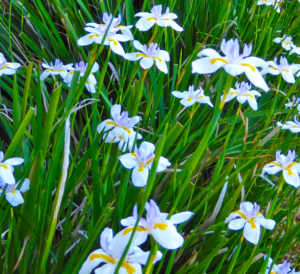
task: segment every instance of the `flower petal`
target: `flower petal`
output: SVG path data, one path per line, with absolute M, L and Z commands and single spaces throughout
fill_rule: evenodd
M 153 66 L 154 62 L 154 60 L 153 59 L 148 57 L 145 57 L 141 59 L 140 62 L 141 67 L 146 70 L 147 69 L 148 69 Z
M 123 166 L 127 169 L 131 169 L 135 167 L 139 166 L 139 163 L 136 157 L 130 153 L 126 153 L 128 154 L 121 155 L 119 158 L 119 159 Z
M 108 39 L 108 40 L 111 50 L 115 53 L 119 55 L 124 56 L 125 54 L 124 50 L 122 46 L 119 42 L 119 41 L 109 38 Z
M 16 183 L 15 179 L 11 170 L 9 166 L 7 169 L 1 166 L 0 167 L 0 179 L 2 179 L 6 184 L 13 185 Z
M 240 219 L 235 219 L 231 221 L 230 222 L 228 226 L 230 230 L 232 230 L 236 231 L 241 229 L 245 226 L 246 220 L 242 219 L 244 218 L 238 218 Z
M 168 73 L 168 69 L 167 65 L 165 61 L 161 59 L 155 59 L 156 65 L 158 69 L 166 74 Z
M 168 160 L 168 159 L 164 157 L 160 157 L 156 171 L 157 172 L 161 172 L 167 169 L 167 167 L 171 166 L 171 164 Z
M 96 269 L 95 269 L 94 273 L 97 274 L 113 274 L 115 272 L 117 265 L 118 264 L 113 264 L 109 263 L 107 264 L 106 264 Z M 91 272 L 81 272 L 83 273 L 78 273 L 81 274 L 88 274 Z
M 267 164 L 263 167 L 263 173 L 266 172 L 271 175 L 273 175 L 283 170 L 281 166 L 276 162 L 272 162 Z
M 105 132 L 113 128 L 115 128 L 115 123 L 110 119 L 108 119 L 104 121 L 99 124 L 97 128 L 98 133 L 101 133 L 102 131 Z
M 260 214 L 258 218 L 255 218 L 255 223 L 258 223 L 263 227 L 269 230 L 273 230 L 275 228 L 276 224 L 277 223 L 273 220 L 269 219 L 267 219 Z
M 148 31 L 156 22 L 156 20 L 151 19 L 149 19 L 153 17 L 145 18 L 144 17 L 139 19 L 135 26 L 141 31 Z
M 140 168 L 142 167 L 137 166 L 133 169 L 132 176 L 132 182 L 134 186 L 139 187 L 144 187 L 147 183 L 148 178 L 149 174 L 149 169 L 146 167 Z
M 21 165 L 24 161 L 24 159 L 20 158 L 11 158 L 9 159 L 4 162 L 5 164 L 14 166 Z
M 254 85 L 258 87 L 267 92 L 268 90 L 269 92 L 269 88 L 266 83 L 262 76 L 258 70 L 259 69 L 257 69 L 251 65 L 251 67 L 247 66 L 246 65 L 245 72 L 245 73 L 250 82 Z
M 285 180 L 286 183 L 295 187 L 296 188 L 298 188 L 300 185 L 299 175 L 298 173 L 294 171 L 294 173 L 291 169 L 291 172 L 286 170 L 283 170 L 283 176 Z
M 81 46 L 86 46 L 91 44 L 95 42 L 96 38 L 99 37 L 98 35 L 94 34 L 88 34 L 80 38 L 77 42 L 78 45 Z
M 142 58 L 144 57 L 140 54 L 138 53 L 140 52 L 135 52 L 133 53 L 126 53 L 124 56 L 125 59 L 131 61 L 136 61 L 141 59 Z
M 18 206 L 19 205 L 24 203 L 24 200 L 20 191 L 18 190 L 13 190 L 11 191 L 6 193 L 6 200 L 14 207 Z
M 188 211 L 184 211 L 186 212 L 182 212 L 175 214 L 171 216 L 170 221 L 174 224 L 178 224 L 183 223 L 190 219 L 194 214 L 195 213 Z
M 255 245 L 259 243 L 260 235 L 260 225 L 259 223 L 255 223 L 255 228 L 252 223 L 251 225 L 249 222 L 246 222 L 244 229 L 244 235 L 246 240 L 251 243 Z M 252 227 L 253 225 L 253 229 Z
M 23 193 L 29 190 L 30 188 L 30 181 L 27 177 L 23 182 L 20 188 L 19 187 L 19 191 L 21 191 Z M 18 186 L 20 183 L 21 182 L 18 182 Z
M 222 57 L 213 58 L 211 57 L 205 57 L 200 59 L 199 59 L 192 62 L 192 73 L 207 74 L 213 73 L 215 72 L 227 64 L 227 62 L 226 58 Z
M 291 84 L 295 83 L 295 79 L 292 72 L 289 70 L 285 71 L 282 71 L 281 73 L 284 80 L 288 83 L 293 83 Z

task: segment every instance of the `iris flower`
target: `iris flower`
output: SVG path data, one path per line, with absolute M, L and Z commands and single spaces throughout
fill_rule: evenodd
M 281 129 L 287 129 L 291 131 L 293 133 L 299 133 L 300 131 L 300 123 L 297 118 L 297 115 L 295 115 L 294 119 L 294 123 L 293 121 L 288 121 L 284 124 L 282 124 L 279 122 L 276 124 L 281 127 L 283 128 Z
M 100 123 L 97 128 L 98 133 L 110 131 L 108 133 L 103 135 L 103 139 L 104 139 L 106 143 L 119 142 L 119 147 L 123 152 L 126 150 L 127 144 L 130 151 L 131 151 L 134 143 L 135 138 L 137 133 L 133 129 L 134 126 L 139 123 L 141 117 L 135 116 L 129 119 L 129 115 L 127 111 L 121 112 L 121 105 L 116 104 L 112 106 L 111 111 L 111 115 L 112 119 L 108 119 Z M 142 135 L 138 134 L 136 139 L 142 139 Z
M 291 55 L 297 53 L 295 54 L 300 55 L 300 47 L 296 47 L 296 45 L 290 52 L 289 54 Z
M 0 153 L 0 181 L 2 178 L 3 183 L 10 185 L 15 185 L 16 183 L 13 173 L 14 169 L 13 166 L 17 166 L 22 164 L 24 161 L 24 159 L 20 158 L 12 158 L 8 159 L 3 162 L 4 158 L 4 155 L 2 151 Z
M 298 106 L 300 105 L 300 97 L 297 98 L 294 94 L 293 96 L 293 100 L 291 102 L 288 98 L 289 102 L 285 104 L 286 109 L 287 108 L 298 107 L 299 112 L 300 110 Z
M 119 14 L 118 18 L 113 18 L 112 14 L 108 15 L 108 14 L 104 12 L 103 19 L 104 24 L 88 23 L 85 28 L 85 30 L 90 33 L 82 37 L 77 42 L 79 46 L 86 46 L 92 44 L 92 43 L 108 45 L 112 51 L 119 55 L 124 56 L 125 54 L 124 50 L 120 42 L 126 42 L 134 39 L 129 29 L 133 26 L 124 26 L 120 25 L 121 21 L 121 17 Z M 108 26 L 112 20 L 110 27 Z M 120 31 L 122 33 L 117 33 Z M 105 40 L 103 40 L 105 36 Z
M 290 50 L 294 48 L 295 46 L 292 41 L 292 36 L 283 35 L 285 36 L 281 37 L 278 37 L 273 40 L 273 42 L 277 43 L 281 43 L 283 48 L 289 51 Z
M 274 6 L 277 12 L 280 13 L 281 9 L 280 10 L 280 6 L 282 2 L 283 1 L 277 0 L 258 0 L 257 5 L 261 5 Z
M 91 253 L 83 264 L 78 274 L 90 274 L 94 268 L 98 266 L 103 263 L 103 265 L 95 270 L 94 274 L 114 274 L 118 263 L 128 243 L 131 233 L 124 230 L 113 236 L 113 229 L 105 228 L 101 234 L 100 239 L 100 244 L 101 248 L 96 250 Z M 128 251 L 119 271 L 120 274 L 142 274 L 142 269 L 141 265 L 145 265 L 151 252 L 145 252 L 138 247 L 134 245 L 138 242 L 134 239 L 131 246 Z M 154 263 L 158 261 L 162 258 L 162 253 L 158 250 L 154 262 Z M 135 235 L 139 235 L 137 232 Z
M 124 57 L 124 58 L 131 61 L 135 61 L 140 60 L 140 65 L 144 70 L 148 69 L 153 66 L 155 60 L 155 63 L 158 69 L 166 74 L 168 73 L 168 68 L 166 62 L 170 62 L 170 57 L 168 52 L 164 50 L 160 50 L 158 46 L 158 44 L 152 43 L 150 45 L 148 49 L 146 45 L 142 45 L 139 41 L 135 40 L 133 44 L 136 49 L 140 51 L 141 52 L 127 53 Z
M 295 83 L 295 81 L 294 74 L 298 71 L 300 70 L 300 66 L 299 64 L 295 64 L 289 65 L 287 59 L 284 57 L 280 57 L 280 62 L 278 65 L 277 61 L 277 57 L 275 57 L 274 61 L 268 61 L 269 67 L 264 68 L 261 72 L 262 75 L 269 73 L 273 75 L 277 75 L 281 74 L 283 79 L 288 83 Z
M 245 43 L 243 53 L 239 55 L 240 48 L 239 43 L 237 39 L 227 41 L 224 39 L 221 44 L 221 50 L 226 56 L 221 56 L 218 52 L 213 49 L 204 49 L 198 53 L 198 57 L 206 56 L 192 62 L 192 73 L 207 74 L 213 73 L 223 67 L 227 73 L 233 76 L 238 76 L 245 73 L 250 82 L 254 85 L 264 90 L 264 91 L 268 91 L 269 89 L 265 81 L 261 75 L 257 67 L 267 67 L 268 65 L 263 59 L 256 57 L 250 57 L 252 50 L 252 44 L 248 47 Z
M 68 70 L 72 70 L 72 64 L 65 65 L 58 59 L 56 59 L 54 65 L 51 61 L 50 64 L 51 65 L 46 64 L 42 64 L 42 66 L 46 69 L 40 76 L 40 78 L 42 81 L 50 75 L 60 75 L 62 79 L 66 79 L 65 78 L 68 72 Z
M 16 63 L 8 62 L 2 53 L 0 53 L 0 78 L 3 74 L 6 75 L 12 75 L 16 73 L 16 71 L 21 65 L 20 63 Z
M 173 224 L 180 224 L 185 222 L 193 216 L 193 213 L 188 211 L 183 212 L 172 215 L 170 219 L 167 219 L 169 213 L 162 213 L 154 200 L 149 200 L 151 201 L 146 203 L 145 208 L 147 212 L 146 219 L 141 216 L 138 226 L 139 230 L 138 230 L 137 234 L 141 234 L 141 240 L 143 237 L 145 242 L 149 234 L 151 234 L 155 241 L 164 248 L 171 250 L 177 249 L 182 246 L 184 242 L 184 238 L 178 233 L 176 228 Z M 137 220 L 138 216 L 138 209 L 136 205 L 133 210 L 133 216 L 121 220 L 121 224 L 127 228 L 123 232 L 132 231 Z
M 23 193 L 30 189 L 29 184 L 30 186 L 30 181 L 29 179 L 25 179 L 23 183 L 19 189 L 18 188 L 20 182 L 17 183 L 13 185 L 11 184 L 6 184 L 1 178 L 0 181 L 0 197 L 6 186 L 5 194 L 6 200 L 14 207 L 24 203 L 24 200 L 22 194 Z
M 178 18 L 177 14 L 171 13 L 169 11 L 169 7 L 167 7 L 166 12 L 162 14 L 162 5 L 156 5 L 151 9 L 151 13 L 145 12 L 140 12 L 135 15 L 135 17 L 141 17 L 136 24 L 136 27 L 141 31 L 146 31 L 156 24 L 159 26 L 164 27 L 170 27 L 179 32 L 183 31 L 183 28 L 178 25 L 178 24 L 173 20 Z
M 139 187 L 144 187 L 147 183 L 150 169 L 151 170 L 152 166 L 155 156 L 154 152 L 156 147 L 151 143 L 147 142 L 143 142 L 139 148 L 135 147 L 134 153 L 128 153 L 120 156 L 119 159 L 123 166 L 127 169 L 133 169 L 132 176 L 132 182 L 134 186 Z M 167 169 L 171 164 L 166 158 L 160 157 L 157 168 L 156 172 L 161 172 Z
M 207 104 L 212 107 L 213 107 L 213 104 L 211 102 L 209 97 L 207 96 L 205 96 L 204 91 L 201 87 L 198 89 L 194 91 L 194 86 L 192 85 L 190 85 L 188 91 L 181 92 L 177 91 L 173 91 L 172 94 L 177 98 L 183 99 L 179 102 L 185 107 L 188 107 L 193 105 L 193 104 L 197 102 L 198 103 Z
M 252 90 L 251 89 L 251 85 L 245 82 L 239 83 L 237 81 L 236 85 L 236 89 L 230 88 L 230 90 L 225 100 L 225 102 L 228 102 L 236 98 L 239 103 L 243 104 L 247 101 L 252 109 L 256 111 L 258 109 L 257 104 L 257 102 L 255 96 L 256 96 L 260 97 L 261 95 L 258 91 Z
M 82 61 L 79 61 L 81 62 L 75 64 L 75 68 L 74 68 L 70 66 L 69 69 L 70 71 L 66 76 L 64 80 L 70 87 L 75 71 L 80 71 L 80 76 L 79 80 L 80 82 L 80 78 L 83 77 L 87 69 L 88 65 L 88 64 Z M 88 91 L 92 93 L 96 93 L 95 85 L 97 84 L 97 81 L 93 73 L 94 73 L 99 70 L 99 66 L 97 62 L 93 65 L 91 72 L 86 81 L 85 86 Z
M 283 175 L 284 178 L 286 183 L 295 187 L 298 188 L 300 185 L 299 175 L 300 171 L 300 164 L 293 161 L 296 157 L 296 155 L 295 151 L 289 151 L 287 155 L 287 156 L 281 154 L 281 151 L 277 151 L 276 154 L 276 161 L 273 161 L 269 163 L 264 166 L 262 171 L 272 175 L 276 174 L 281 171 L 282 171 Z
M 265 273 L 266 274 L 300 274 L 300 272 L 295 272 L 295 269 L 292 270 L 291 267 L 291 263 L 290 263 L 285 260 L 283 263 L 284 264 L 277 264 L 279 265 L 274 264 L 271 270 L 271 273 L 270 270 L 273 260 L 270 258 L 269 257 L 268 266 L 268 267 Z
M 266 219 L 260 212 L 260 207 L 256 203 L 252 204 L 251 202 L 244 201 L 240 206 L 240 209 L 231 213 L 229 217 L 225 221 L 228 225 L 229 229 L 235 231 L 243 229 L 243 233 L 246 240 L 251 243 L 255 245 L 259 243 L 261 228 L 261 226 L 269 230 L 273 230 L 276 226 L 276 222 L 270 219 Z

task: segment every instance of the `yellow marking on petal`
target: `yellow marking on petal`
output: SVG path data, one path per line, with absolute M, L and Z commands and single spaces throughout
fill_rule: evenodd
M 233 213 L 239 214 L 243 219 L 248 220 L 245 214 L 240 211 L 234 211 Z
M 198 97 L 196 98 L 198 99 L 203 98 L 205 96 L 200 96 Z
M 279 167 L 283 168 L 282 165 L 278 164 L 280 163 L 275 162 L 271 162 L 268 164 L 273 164 Z
M 70 74 L 74 74 L 75 72 L 76 71 L 71 71 Z
M 118 127 L 118 124 L 114 123 L 116 122 L 109 121 L 105 123 L 108 125 L 110 125 L 111 124 L 115 126 L 116 127 Z
M 253 220 L 254 220 L 255 217 L 253 217 L 250 219 L 251 220 L 247 222 L 251 224 L 251 228 L 254 229 L 257 227 Z
M 158 19 L 154 17 L 150 17 L 145 20 L 149 21 L 152 20 L 156 20 Z
M 288 171 L 288 175 L 293 175 L 294 174 L 291 169 L 292 166 L 298 163 L 294 162 L 292 162 L 291 164 L 287 166 L 286 170 Z
M 289 70 L 285 69 L 281 70 L 284 71 L 288 73 L 291 72 Z
M 299 126 L 291 126 L 291 128 L 299 128 Z
M 257 71 L 255 70 L 257 69 L 253 66 L 249 64 L 243 63 L 244 64 L 240 64 L 244 66 L 250 67 L 253 72 Z
M 0 167 L 2 167 L 7 170 L 8 168 L 9 170 L 9 167 L 5 165 L 0 165 Z
M 120 25 L 115 28 L 126 27 L 124 25 Z
M 224 63 L 228 64 L 228 62 L 222 58 L 212 58 L 209 62 L 213 65 L 218 61 L 224 62 Z
M 158 228 L 160 230 L 167 230 L 165 229 L 169 226 L 167 224 L 163 224 L 157 223 L 154 225 L 154 229 Z
M 148 161 L 146 163 L 147 166 L 149 164 L 156 158 L 154 157 L 152 158 Z
M 125 268 L 127 273 L 129 274 L 133 274 L 137 272 L 136 271 L 134 267 L 127 262 L 123 262 L 122 264 L 122 268 L 123 267 Z
M 277 69 L 273 67 L 269 67 L 269 69 L 277 70 Z
M 131 155 L 136 156 L 134 157 L 138 158 L 137 154 L 135 153 L 131 153 Z
M 190 102 L 192 102 L 190 101 L 194 98 L 190 97 L 190 98 L 186 100 Z
M 12 195 L 13 194 L 16 194 L 16 191 L 15 190 L 11 190 Z
M 92 83 L 90 82 L 86 82 L 86 84 L 92 85 Z
M 239 95 L 240 96 L 248 96 L 252 98 L 253 100 L 254 98 L 254 96 L 249 94 L 243 94 L 245 95 L 241 94 L 240 94 L 236 92 L 231 92 L 230 95 L 235 94 Z
M 110 263 L 115 264 L 115 259 L 107 255 L 101 254 L 93 254 L 89 257 L 90 261 L 93 261 L 95 259 L 99 259 L 103 258 L 106 262 Z
M 108 39 L 109 42 L 113 42 L 113 43 L 116 47 L 118 44 L 118 42 L 112 39 Z
M 141 57 L 146 57 L 147 59 L 148 56 L 144 54 L 140 53 L 136 54 L 136 57 L 143 56 Z
M 52 69 L 48 69 L 44 72 L 54 72 L 54 70 Z
M 159 62 L 162 62 L 162 59 L 158 57 L 152 57 L 152 59 L 158 59 Z
M 61 72 L 66 72 L 66 70 L 62 69 L 57 71 Z
M 287 42 L 285 44 L 287 45 L 293 42 L 291 41 Z
M 130 130 L 127 128 L 123 126 L 121 127 L 128 132 L 130 134 L 131 134 L 131 130 Z
M 120 134 L 119 139 L 123 139 L 123 138 Z
M 94 37 L 99 37 L 99 35 L 93 34 L 89 36 L 89 39 L 92 39 Z
M 123 237 L 124 236 L 133 231 L 134 227 L 128 227 L 130 228 L 126 228 L 123 233 Z M 139 232 L 147 231 L 148 230 L 142 227 L 137 227 L 136 231 Z
M 144 171 L 144 167 L 145 166 L 141 165 L 138 170 L 138 172 L 143 172 Z
M 0 70 L 1 70 L 9 66 L 11 64 L 6 64 L 0 68 Z

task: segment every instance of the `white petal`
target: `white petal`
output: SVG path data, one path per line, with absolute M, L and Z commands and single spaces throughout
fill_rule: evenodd
M 91 253 L 83 264 L 81 268 L 78 273 L 79 274 L 90 274 L 94 268 L 98 266 L 99 264 L 104 262 L 106 263 L 108 262 L 105 258 L 111 257 L 108 254 L 101 249 L 97 249 Z
M 14 166 L 21 165 L 24 161 L 24 159 L 20 158 L 11 158 L 7 160 L 3 163 L 5 164 Z
M 244 73 L 245 69 L 243 66 L 232 64 L 226 64 L 224 67 L 225 71 L 229 74 L 233 76 L 237 76 L 243 73 Z
M 140 52 L 137 52 L 133 53 L 126 53 L 124 56 L 125 59 L 131 61 L 136 61 L 141 59 L 142 58 L 143 58 L 142 54 L 138 53 Z
M 101 248 L 105 251 L 107 251 L 109 246 L 108 245 L 113 239 L 113 233 L 112 229 L 108 228 L 105 228 L 102 232 L 100 236 L 100 244 Z
M 257 57 L 251 56 L 252 57 L 248 57 L 242 60 L 241 63 L 245 63 L 250 64 L 255 67 L 267 68 L 270 65 L 267 62 L 262 59 Z
M 252 67 L 246 66 L 245 71 L 245 73 L 250 82 L 254 85 L 258 87 L 267 92 L 269 89 L 265 81 L 259 71 L 255 67 L 251 66 Z
M 292 72 L 291 71 L 287 72 L 286 71 L 282 71 L 281 73 L 284 80 L 288 83 L 293 83 L 291 84 L 295 83 L 295 79 Z
M 148 178 L 149 174 L 149 169 L 146 167 L 140 167 L 138 166 L 134 168 L 132 174 L 132 182 L 134 186 L 139 187 L 144 187 L 147 183 Z
M 11 167 L 7 167 L 5 168 L 1 166 L 0 167 L 0 179 L 2 179 L 6 184 L 13 185 L 16 183 L 15 179 L 10 168 Z
M 177 98 L 186 98 L 188 96 L 187 92 L 185 92 L 173 91 L 172 94 L 174 96 Z
M 160 60 L 156 59 L 155 58 L 156 65 L 158 69 L 166 74 L 168 73 L 168 69 L 167 65 L 165 61 L 161 59 Z
M 105 132 L 115 127 L 115 123 L 110 119 L 108 119 L 104 121 L 99 124 L 97 128 L 98 133 L 101 133 L 104 129 L 104 133 Z
M 258 244 L 260 237 L 260 224 L 256 223 L 255 224 L 255 229 L 254 227 L 253 229 L 251 224 L 247 222 L 245 225 L 244 230 L 244 235 L 246 240 L 251 243 L 255 245 Z
M 208 96 L 204 96 L 204 97 L 197 99 L 196 98 L 196 102 L 203 104 L 207 104 L 212 107 L 213 107 L 213 103 L 212 105 L 210 98 Z
M 279 163 L 275 162 L 273 162 L 266 164 L 263 168 L 263 172 L 267 172 L 268 174 L 273 175 L 281 171 L 282 171 L 282 167 L 281 167 L 277 165 Z M 277 164 L 274 164 L 275 163 Z
M 44 79 L 48 77 L 51 73 L 51 71 L 49 70 L 45 70 L 45 72 L 44 70 L 40 76 L 40 80 L 43 81 L 44 81 Z
M 194 214 L 195 213 L 188 211 L 184 211 L 186 212 L 182 212 L 175 214 L 171 216 L 170 221 L 174 224 L 178 224 L 183 223 L 190 219 Z
M 164 157 L 160 157 L 157 168 L 156 172 L 161 172 L 167 169 L 167 167 L 171 166 L 171 163 Z
M 106 264 L 96 269 L 95 269 L 94 273 L 97 274 L 113 274 L 115 272 L 117 265 L 118 264 L 114 264 L 108 263 L 110 264 Z M 78 274 L 88 274 L 91 272 L 84 273 L 86 272 L 83 272 Z
M 124 227 L 130 226 L 134 226 L 137 220 L 135 217 L 131 216 L 132 217 L 128 217 L 124 219 L 123 219 L 120 221 L 121 225 L 126 226 Z
M 95 42 L 96 38 L 99 37 L 98 35 L 94 34 L 88 34 L 80 38 L 77 42 L 78 45 L 81 46 L 86 46 L 91 44 Z
M 228 102 L 232 100 L 238 96 L 239 95 L 237 91 L 231 88 L 225 99 L 225 102 Z M 224 94 L 222 97 L 222 101 L 223 99 Z
M 156 54 L 153 56 L 158 57 L 165 61 L 168 61 L 166 62 L 170 61 L 170 56 L 168 52 L 164 50 L 161 50 Z
M 116 40 L 111 39 L 109 38 L 108 40 L 111 50 L 115 53 L 119 55 L 124 56 L 125 54 L 124 50 L 121 44 Z
M 300 182 L 298 173 L 296 172 L 291 171 L 291 174 L 289 171 L 285 170 L 283 170 L 283 176 L 284 178 L 286 183 L 295 187 L 296 188 L 298 188 L 300 186 Z
M 220 58 L 218 57 L 222 58 L 220 54 L 215 50 L 210 48 L 206 48 L 208 49 L 204 49 L 200 51 L 197 55 L 199 57 L 205 56 L 210 57 L 215 57 Z
M 27 177 L 23 182 L 19 190 L 23 193 L 29 190 L 30 188 L 30 181 Z M 18 184 L 19 186 L 19 183 Z
M 91 72 L 94 73 L 98 71 L 99 69 L 99 64 L 96 62 L 95 62 L 92 67 L 92 68 Z
M 96 90 L 95 86 L 89 83 L 86 83 L 85 86 L 88 92 L 92 93 L 93 94 L 97 93 L 96 92 Z
M 152 14 L 147 12 L 140 12 L 136 14 L 135 13 L 135 17 L 147 17 L 147 18 L 151 17 Z
M 274 220 L 268 219 L 263 218 L 265 217 L 259 217 L 261 218 L 257 218 L 256 217 L 255 222 L 260 224 L 263 227 L 269 230 L 273 230 L 275 227 L 276 226 L 276 222 Z
M 153 66 L 154 62 L 155 61 L 151 58 L 145 57 L 141 59 L 140 62 L 141 67 L 146 70 L 147 69 L 148 69 Z
M 206 57 L 199 59 L 192 62 L 192 73 L 207 74 L 213 73 L 215 72 L 225 65 L 226 65 L 227 61 L 225 58 L 221 57 L 211 58 L 213 57 Z
M 139 51 L 144 52 L 144 47 L 138 40 L 134 40 L 133 43 L 134 47 L 139 50 Z
M 126 153 L 128 154 L 121 155 L 119 158 L 119 159 L 123 166 L 127 169 L 131 169 L 135 167 L 139 166 L 139 165 L 138 161 L 136 157 L 130 153 Z
M 176 228 L 171 221 L 167 220 L 160 224 L 156 224 L 157 228 L 151 230 L 151 233 L 156 242 L 164 248 L 166 249 L 173 250 L 178 248 L 182 246 L 184 242 L 184 238 L 178 233 Z
M 139 19 L 135 26 L 141 31 L 146 31 L 150 29 L 156 22 L 156 20 L 150 19 L 151 20 L 147 20 L 152 17 L 147 18 L 143 18 L 145 17 Z
M 148 258 L 150 254 L 150 251 L 146 252 L 140 251 L 142 252 L 135 252 L 134 254 L 130 255 L 128 261 L 137 263 L 142 265 L 146 265 Z M 162 258 L 162 253 L 159 251 L 157 251 L 156 257 L 154 261 L 154 263 L 158 261 Z
M 225 220 L 225 224 L 226 224 L 230 222 L 236 218 L 238 217 L 239 219 L 241 217 L 238 213 L 234 212 L 230 214 L 229 217 L 228 216 Z
M 241 229 L 245 226 L 246 220 L 245 220 L 242 218 L 237 218 L 239 219 L 235 219 L 231 221 L 230 220 L 229 226 L 228 224 L 229 229 L 236 231 Z
M 18 190 L 13 190 L 11 191 L 6 193 L 6 199 L 11 205 L 15 207 L 19 205 L 24 203 L 24 200 L 20 191 Z
M 140 151 L 142 155 L 146 156 L 152 153 L 154 153 L 155 149 L 155 145 L 149 142 L 145 142 L 147 141 L 143 142 L 142 143 L 139 148 Z
M 193 105 L 196 101 L 195 99 L 191 98 L 185 98 L 180 101 L 180 102 L 184 107 L 188 107 Z
M 274 75 L 278 75 L 280 74 L 280 70 L 279 72 L 276 68 L 272 67 L 267 67 L 269 68 L 264 69 L 260 72 L 262 76 L 263 75 L 268 74 L 268 73 Z
M 247 97 L 247 100 L 252 109 L 256 111 L 258 109 L 257 104 L 257 102 L 255 98 Z

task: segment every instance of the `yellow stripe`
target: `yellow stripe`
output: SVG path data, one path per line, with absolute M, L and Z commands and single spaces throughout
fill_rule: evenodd
M 231 92 L 230 95 L 235 94 L 239 95 L 240 96 L 248 96 L 252 98 L 253 100 L 254 96 L 249 94 L 242 95 L 236 92 Z
M 0 68 L 0 70 L 1 70 L 9 66 L 9 64 L 6 64 Z
M 99 35 L 93 34 L 89 36 L 89 39 L 92 39 L 94 37 L 99 37 Z
M 130 228 L 126 228 L 123 233 L 124 236 L 133 231 L 134 227 L 128 227 Z M 147 231 L 148 230 L 142 227 L 137 227 L 137 231 L 136 229 L 137 232 Z
M 148 17 L 150 18 L 146 19 L 148 21 L 153 20 L 157 20 L 157 18 L 153 17 Z
M 94 261 L 92 260 L 97 259 L 103 258 L 107 263 L 109 263 L 115 264 L 115 259 L 107 255 L 101 254 L 93 254 L 89 257 L 90 261 Z
M 121 127 L 128 132 L 130 135 L 131 133 L 131 131 L 127 128 L 123 126 Z
M 137 272 L 136 271 L 134 267 L 127 262 L 123 262 L 122 264 L 122 268 L 123 267 L 125 268 L 127 273 L 129 274 L 133 274 Z
M 225 62 L 224 63 L 228 64 L 228 62 L 222 58 L 214 58 L 209 61 L 213 66 L 217 61 Z
M 162 59 L 158 57 L 152 57 L 152 59 L 158 59 L 160 63 L 161 61 L 162 63 Z
M 0 163 L 0 167 L 2 167 L 7 170 L 8 168 L 9 170 L 9 167 L 5 165 L 1 165 Z
M 154 225 L 154 229 L 158 228 L 160 230 L 167 230 L 165 229 L 169 226 L 166 224 L 157 223 Z
M 284 71 L 288 73 L 291 72 L 289 70 L 285 69 L 281 70 Z
M 251 68 L 254 73 L 256 71 L 256 68 L 253 66 L 249 64 L 244 63 L 240 65 L 246 66 Z
M 118 42 L 112 39 L 108 39 L 109 42 L 113 42 L 113 43 L 116 47 L 118 44 Z
M 146 57 L 147 59 L 148 56 L 144 54 L 140 53 L 135 55 L 137 56 L 135 57 L 143 56 L 141 57 Z

